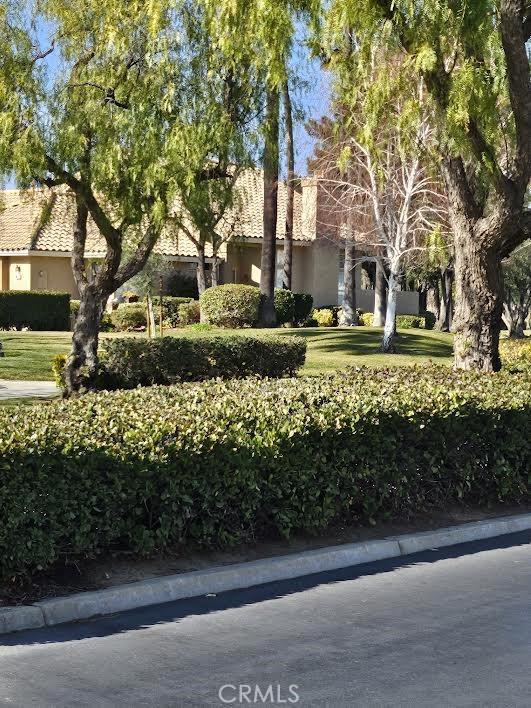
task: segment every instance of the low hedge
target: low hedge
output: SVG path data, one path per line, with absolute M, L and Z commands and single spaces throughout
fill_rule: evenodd
M 114 338 L 105 341 L 103 346 L 101 387 L 110 389 L 129 388 L 159 384 L 165 385 L 181 381 L 197 381 L 214 378 L 242 378 L 247 376 L 278 377 L 294 374 L 305 362 L 306 342 L 300 337 L 258 337 L 205 335 L 198 337 L 164 337 L 151 340 L 135 338 Z
M 312 319 L 316 321 L 319 327 L 330 327 L 334 326 L 334 313 L 332 309 L 326 308 L 322 308 L 313 310 L 312 315 Z
M 66 331 L 70 329 L 70 293 L 43 291 L 2 291 L 0 295 L 0 328 L 7 329 L 12 328 L 21 329 L 25 327 L 37 331 Z
M 531 337 L 526 337 L 522 339 L 500 339 L 500 353 L 503 365 L 512 371 L 519 372 L 531 372 Z
M 0 577 L 8 579 L 49 567 L 53 563 L 87 558 L 112 549 L 144 554 L 178 543 L 210 548 L 303 532 L 318 533 L 337 523 L 371 523 L 455 504 L 516 503 L 529 500 L 531 445 L 531 382 L 528 374 L 489 375 L 421 367 L 376 371 L 365 367 L 347 375 L 281 380 L 219 381 L 98 394 L 33 408 L 30 417 L 25 409 L 0 411 Z
M 250 327 L 255 326 L 258 321 L 261 296 L 258 288 L 250 285 L 234 284 L 227 284 L 209 288 L 200 296 L 200 306 L 205 320 L 210 324 L 221 327 L 233 328 Z
M 178 326 L 182 327 L 199 323 L 200 321 L 200 306 L 198 301 L 192 300 L 190 301 L 179 305 L 178 312 Z

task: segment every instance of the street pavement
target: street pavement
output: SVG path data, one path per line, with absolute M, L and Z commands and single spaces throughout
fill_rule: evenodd
M 0 637 L 0 706 L 221 706 L 225 705 L 376 706 L 458 706 L 527 707 L 531 705 L 531 531 L 484 542 L 472 543 L 260 587 L 148 608 L 92 621 Z
M 59 395 L 60 391 L 54 383 L 49 381 L 24 381 L 0 380 L 0 400 L 36 397 L 42 397 L 47 398 Z

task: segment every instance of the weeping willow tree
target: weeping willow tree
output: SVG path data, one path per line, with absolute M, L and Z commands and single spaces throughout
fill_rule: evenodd
M 502 261 L 531 234 L 531 213 L 525 200 L 531 173 L 531 100 L 529 59 L 526 46 L 531 34 L 531 10 L 526 0 L 478 0 L 474 2 L 439 0 L 333 0 L 327 8 L 326 45 L 344 102 L 361 102 L 366 117 L 365 132 L 371 133 L 401 86 L 389 76 L 388 65 L 399 56 L 403 62 L 403 71 L 423 81 L 433 110 L 433 123 L 437 136 L 437 152 L 443 172 L 448 195 L 455 256 L 456 307 L 454 323 L 455 337 L 455 365 L 459 368 L 493 371 L 500 369 L 499 342 L 503 296 Z M 356 88 L 368 71 L 375 72 L 369 92 L 360 97 Z M 346 32 L 355 51 L 341 52 Z M 375 45 L 380 53 L 377 65 L 372 62 Z
M 203 5 L 186 0 L 153 0 L 150 4 L 134 0 L 45 0 L 16 7 L 0 0 L 0 42 L 5 50 L 0 67 L 0 155 L 2 171 L 14 173 L 21 187 L 32 184 L 66 188 L 72 196 L 73 244 L 72 266 L 81 301 L 66 371 L 67 390 L 72 394 L 91 388 L 98 366 L 97 350 L 100 321 L 108 296 L 142 269 L 165 227 L 173 205 L 199 175 L 205 182 L 220 175 L 205 162 L 205 158 L 235 130 L 226 110 L 218 105 L 216 94 L 202 95 L 198 106 L 196 92 L 199 70 L 196 57 L 195 32 L 209 36 L 206 18 L 197 15 Z M 92 222 L 105 242 L 105 256 L 95 277 L 88 277 L 84 256 L 88 230 Z M 187 19 L 193 10 L 197 20 L 192 33 Z M 219 65 L 210 69 L 223 77 L 228 67 Z

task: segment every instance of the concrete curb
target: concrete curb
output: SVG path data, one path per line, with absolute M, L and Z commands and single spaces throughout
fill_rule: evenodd
M 41 601 L 28 606 L 0 608 L 0 634 L 55 625 L 177 600 L 269 583 L 406 555 L 433 548 L 439 548 L 531 529 L 531 513 L 469 523 L 451 527 L 379 540 L 323 548 L 299 553 L 145 580 L 92 592 L 87 592 Z

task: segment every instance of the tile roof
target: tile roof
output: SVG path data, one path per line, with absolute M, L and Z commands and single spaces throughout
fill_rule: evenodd
M 31 190 L 27 192 L 8 190 L 0 193 L 0 251 L 34 251 L 71 253 L 73 244 L 74 202 L 71 193 L 63 188 L 54 190 Z M 247 170 L 237 179 L 238 203 L 225 217 L 225 223 L 232 229 L 235 238 L 261 239 L 263 235 L 262 207 L 263 201 L 263 172 L 259 170 Z M 196 253 L 194 245 L 182 230 L 175 234 L 168 229 L 159 240 L 155 251 L 163 255 L 177 257 L 194 257 Z M 298 187 L 295 192 L 294 240 L 307 241 L 314 239 L 315 232 L 312 228 L 312 219 L 303 219 L 303 191 Z M 89 218 L 86 253 L 97 257 L 105 253 L 104 241 L 93 221 Z M 286 184 L 280 181 L 278 198 L 277 238 L 281 239 L 285 236 L 286 194 Z M 207 243 L 206 256 L 211 255 L 211 249 Z

